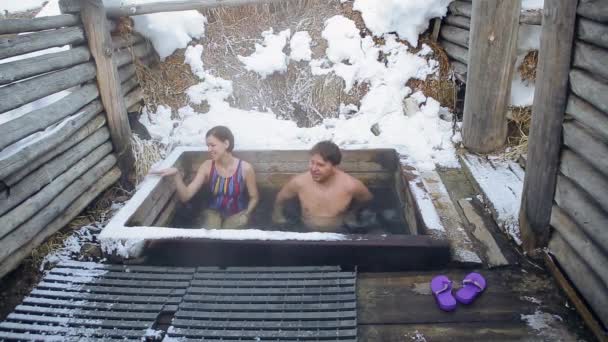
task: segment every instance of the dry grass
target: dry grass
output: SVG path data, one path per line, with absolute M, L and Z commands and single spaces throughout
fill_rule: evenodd
M 535 81 L 536 77 L 536 73 L 538 60 L 538 50 L 529 51 L 518 68 L 518 72 L 520 73 L 522 80 L 526 81 L 531 82 Z
M 511 114 L 511 118 L 509 121 L 509 131 L 507 139 L 507 152 L 503 155 L 507 158 L 515 160 L 520 156 L 526 154 L 528 149 L 528 139 L 531 122 L 532 111 L 532 107 L 510 107 Z
M 164 148 L 161 143 L 153 140 L 143 140 L 134 134 L 131 140 L 133 153 L 135 158 L 134 169 L 134 181 L 136 185 L 145 177 L 153 164 L 164 158 Z

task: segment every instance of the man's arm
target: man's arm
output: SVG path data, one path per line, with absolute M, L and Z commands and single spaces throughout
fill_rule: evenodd
M 287 220 L 284 215 L 283 210 L 286 201 L 290 199 L 295 197 L 298 193 L 298 185 L 297 176 L 289 181 L 286 185 L 284 185 L 277 195 L 275 202 L 273 211 L 272 216 L 272 220 L 274 223 L 283 224 L 287 222 Z

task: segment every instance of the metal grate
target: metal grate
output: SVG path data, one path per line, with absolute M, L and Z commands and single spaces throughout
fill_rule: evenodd
M 13 312 L 0 325 L 0 340 L 47 340 L 51 341 L 116 339 L 141 341 L 146 335 L 150 339 L 161 338 L 164 332 L 156 330 L 156 320 L 162 312 L 175 312 L 193 277 L 195 268 L 136 266 L 109 265 L 81 262 L 65 262 L 52 269 Z
M 339 267 L 244 267 L 223 269 L 204 267 L 199 267 L 197 271 L 168 331 L 168 336 L 183 339 L 216 341 L 356 341 L 356 272 L 341 272 Z
M 255 267 L 222 269 L 210 267 L 195 268 L 109 265 L 81 262 L 63 262 L 50 271 L 23 302 L 0 325 L 0 340 L 55 340 L 59 341 L 106 340 L 159 340 L 164 338 L 182 340 L 231 341 L 356 341 L 356 272 L 341 272 L 340 267 Z

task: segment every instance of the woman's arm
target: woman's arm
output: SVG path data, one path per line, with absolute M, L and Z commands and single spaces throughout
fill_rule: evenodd
M 181 173 L 178 169 L 174 167 L 162 170 L 152 171 L 149 173 L 159 175 L 163 177 L 173 177 L 176 186 L 176 190 L 179 198 L 181 202 L 186 202 L 192 198 L 196 192 L 200 190 L 200 189 L 207 180 L 208 176 L 209 164 L 206 160 L 199 168 L 195 177 L 191 183 L 186 186 L 184 182 L 183 177 Z
M 252 166 L 249 163 L 245 162 L 243 164 L 243 170 L 245 174 L 244 176 L 249 197 L 248 205 L 246 211 L 246 215 L 250 215 L 253 211 L 257 205 L 259 201 L 259 194 L 257 186 L 255 172 Z

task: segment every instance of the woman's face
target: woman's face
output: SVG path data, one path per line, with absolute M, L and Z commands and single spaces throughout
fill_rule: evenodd
M 217 160 L 226 153 L 229 146 L 229 140 L 222 141 L 211 134 L 210 136 L 206 138 L 206 142 L 208 149 L 210 155 L 213 160 Z

